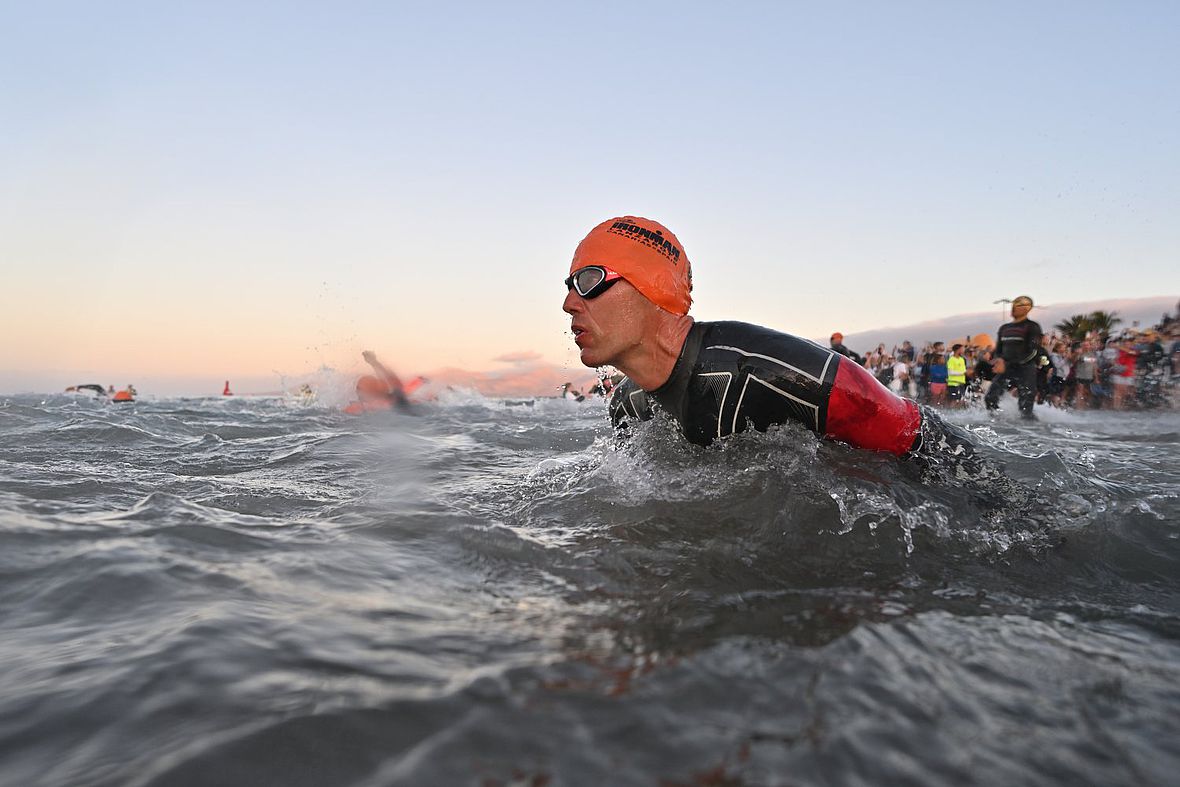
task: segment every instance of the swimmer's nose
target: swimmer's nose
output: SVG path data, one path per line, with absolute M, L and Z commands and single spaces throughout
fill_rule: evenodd
M 571 314 L 582 309 L 584 301 L 571 286 L 563 303 L 562 308 L 564 312 Z

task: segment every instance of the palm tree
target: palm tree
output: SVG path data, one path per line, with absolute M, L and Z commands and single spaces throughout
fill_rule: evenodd
M 1068 319 L 1056 324 L 1055 329 L 1072 340 L 1083 340 L 1087 334 L 1093 327 L 1089 316 L 1082 314 L 1076 314 Z
M 1116 312 L 1095 311 L 1088 315 L 1088 320 L 1090 324 L 1090 330 L 1097 330 L 1102 336 L 1107 337 L 1113 332 L 1116 325 L 1123 321 L 1118 317 Z

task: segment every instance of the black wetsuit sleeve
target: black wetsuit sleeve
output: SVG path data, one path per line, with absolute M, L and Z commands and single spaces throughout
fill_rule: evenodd
M 1038 323 L 1031 321 L 1028 332 L 1028 338 L 1029 346 L 1035 348 L 1033 357 L 1044 352 L 1041 346 L 1043 336 L 1043 332 Z

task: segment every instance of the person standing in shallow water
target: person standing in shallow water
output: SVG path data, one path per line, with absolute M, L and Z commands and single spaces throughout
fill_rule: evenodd
M 676 420 L 686 439 L 701 446 L 746 429 L 748 423 L 761 432 L 776 424 L 796 422 L 823 436 L 858 447 L 901 455 L 935 449 L 961 454 L 972 452 L 970 440 L 929 412 L 887 390 L 867 370 L 832 349 L 792 335 L 741 322 L 696 322 L 689 314 L 692 285 L 691 265 L 680 241 L 668 228 L 650 219 L 624 216 L 598 224 L 578 245 L 570 265 L 563 310 L 571 316 L 571 328 L 583 364 L 590 367 L 612 365 L 628 376 L 613 391 L 609 409 L 615 425 L 652 418 L 652 401 Z
M 952 355 L 946 359 L 947 377 L 947 388 L 948 400 L 952 406 L 961 406 L 963 399 L 963 395 L 967 385 L 967 362 L 963 355 L 963 344 L 955 344 L 952 348 Z
M 1043 332 L 1039 324 L 1027 318 L 1034 305 L 1030 296 L 1022 295 L 1013 300 L 1011 307 L 1012 322 L 1006 323 L 998 329 L 996 347 L 996 362 L 992 365 L 997 374 L 984 398 L 988 410 L 997 410 L 999 397 L 1014 384 L 1018 390 L 1018 407 L 1022 417 L 1029 420 L 1034 419 L 1033 408 L 1037 391 L 1037 364 Z

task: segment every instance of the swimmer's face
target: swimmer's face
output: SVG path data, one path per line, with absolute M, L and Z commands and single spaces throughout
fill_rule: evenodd
M 583 298 L 571 287 L 563 303 L 563 310 L 571 316 L 571 330 L 580 352 L 581 363 L 589 367 L 609 365 L 620 366 L 620 359 L 625 359 L 630 351 L 642 344 L 645 336 L 649 312 L 656 308 L 626 280 L 621 280 L 599 296 L 589 299 Z

